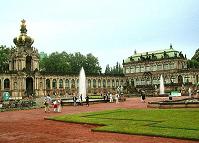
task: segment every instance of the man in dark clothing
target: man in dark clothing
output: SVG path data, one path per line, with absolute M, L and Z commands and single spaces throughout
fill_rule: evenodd
M 106 101 L 106 94 L 103 95 L 104 101 L 105 103 Z
M 74 106 L 76 106 L 76 101 L 77 99 L 75 95 L 73 97 Z
M 89 106 L 89 97 L 90 96 L 86 95 L 86 105 Z
M 145 102 L 145 91 L 143 90 L 141 90 L 141 96 L 142 102 Z

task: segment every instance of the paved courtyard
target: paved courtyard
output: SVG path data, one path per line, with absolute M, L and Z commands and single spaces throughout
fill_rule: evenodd
M 119 104 L 111 103 L 107 103 L 91 104 L 89 107 L 85 106 L 64 106 L 62 113 L 44 113 L 44 109 L 24 110 L 20 111 L 0 112 L 0 143 L 25 143 L 29 142 L 36 143 L 128 143 L 126 142 L 135 143 L 166 143 L 164 142 L 171 143 L 195 143 L 198 141 L 183 140 L 166 138 L 145 136 L 131 135 L 113 133 L 93 132 L 90 130 L 95 126 L 84 124 L 78 124 L 59 122 L 48 120 L 44 120 L 46 117 L 64 114 L 71 114 L 75 113 L 96 111 L 113 109 L 120 108 L 128 108 L 132 109 L 139 108 L 137 109 L 146 108 L 147 103 L 141 103 L 140 98 L 128 98 L 126 102 L 120 102 Z M 152 101 L 164 100 L 167 98 L 161 97 L 163 98 L 147 98 L 145 102 Z

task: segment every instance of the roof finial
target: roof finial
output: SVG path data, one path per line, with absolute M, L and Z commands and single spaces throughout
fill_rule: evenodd
M 23 20 L 21 20 L 21 30 L 20 28 L 21 34 L 26 34 L 27 32 L 25 21 L 26 22 L 23 18 Z
M 136 48 L 134 51 L 134 54 L 137 54 Z
M 170 49 L 173 49 L 171 42 L 170 44 Z

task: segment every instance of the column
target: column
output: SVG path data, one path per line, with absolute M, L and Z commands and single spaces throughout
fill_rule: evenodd
M 56 87 L 58 90 L 59 88 L 59 78 L 57 78 Z
M 25 91 L 26 87 L 26 78 L 24 76 L 23 81 L 23 88 Z
M 1 89 L 4 90 L 4 78 L 2 78 L 1 81 Z
M 67 79 L 69 80 L 69 89 L 71 89 L 71 79 Z
M 63 89 L 67 89 L 65 87 L 65 83 L 66 79 L 64 77 L 63 80 Z
M 52 78 L 49 78 L 50 82 L 50 90 L 52 90 Z
M 46 78 L 43 78 L 43 86 L 45 90 L 46 88 Z

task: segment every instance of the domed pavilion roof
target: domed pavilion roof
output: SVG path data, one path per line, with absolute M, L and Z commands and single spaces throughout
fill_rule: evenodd
M 19 47 L 23 46 L 27 47 L 31 47 L 31 46 L 34 42 L 34 40 L 29 36 L 27 36 L 27 31 L 25 22 L 27 22 L 23 19 L 21 22 L 20 28 L 20 32 L 21 32 L 19 36 L 14 38 L 13 41 L 15 45 Z

